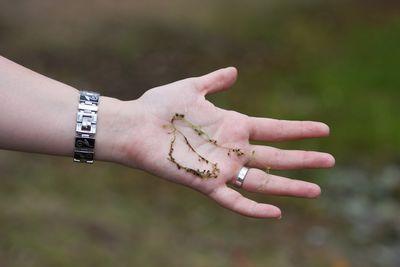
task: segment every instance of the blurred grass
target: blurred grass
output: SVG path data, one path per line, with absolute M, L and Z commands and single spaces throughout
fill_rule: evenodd
M 253 115 L 287 119 L 308 119 L 325 121 L 332 127 L 332 135 L 329 139 L 278 144 L 279 147 L 325 150 L 332 152 L 339 161 L 335 171 L 281 172 L 294 178 L 317 177 L 324 190 L 322 198 L 316 201 L 248 195 L 282 206 L 284 219 L 278 222 L 243 218 L 222 209 L 204 197 L 187 189 L 162 181 L 144 173 L 105 163 L 97 163 L 94 168 L 74 165 L 68 159 L 1 151 L 0 156 L 0 266 L 271 266 L 399 266 L 399 217 L 400 183 L 399 158 L 400 135 L 398 119 L 399 79 L 398 71 L 400 34 L 399 4 L 395 1 L 217 1 L 149 1 L 145 3 L 129 1 L 2 1 L 0 5 L 0 54 L 39 72 L 79 88 L 98 88 L 104 94 L 125 99 L 135 98 L 149 88 L 189 76 L 199 75 L 219 67 L 233 65 L 239 68 L 239 80 L 232 90 L 210 98 L 220 106 Z

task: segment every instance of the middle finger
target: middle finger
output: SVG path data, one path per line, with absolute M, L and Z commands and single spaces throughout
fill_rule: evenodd
M 327 153 L 311 151 L 289 150 L 284 150 L 266 146 L 258 145 L 251 145 L 251 149 L 252 153 L 250 158 L 247 164 L 248 166 L 263 169 L 270 168 L 278 170 L 303 169 L 306 168 L 329 168 L 334 166 L 335 160 L 333 156 Z

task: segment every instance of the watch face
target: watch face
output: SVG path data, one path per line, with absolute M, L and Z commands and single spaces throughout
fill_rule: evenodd
M 77 137 L 75 139 L 75 147 L 78 149 L 94 149 L 95 145 L 95 139 L 91 138 Z
M 98 102 L 99 98 L 99 94 L 95 93 L 86 92 L 82 92 L 80 96 L 80 100 L 83 101 Z

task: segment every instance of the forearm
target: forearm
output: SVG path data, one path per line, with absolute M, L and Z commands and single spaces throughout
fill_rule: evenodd
M 67 156 L 73 156 L 76 117 L 79 95 L 78 90 L 29 70 L 0 56 L 0 149 L 4 149 Z M 96 159 L 109 161 L 113 160 L 118 149 L 113 139 L 113 134 L 116 130 L 114 124 L 120 119 L 116 116 L 123 101 L 101 96 L 99 106 L 95 153 Z

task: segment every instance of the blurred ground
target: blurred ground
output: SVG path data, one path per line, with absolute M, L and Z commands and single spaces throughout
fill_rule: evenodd
M 331 125 L 332 135 L 329 139 L 283 144 L 278 147 L 331 151 L 337 158 L 337 167 L 332 171 L 307 171 L 281 173 L 291 177 L 316 181 L 323 186 L 323 194 L 319 200 L 292 199 L 251 195 L 257 199 L 280 205 L 285 213 L 282 221 L 269 221 L 244 218 L 222 209 L 204 197 L 188 189 L 168 183 L 141 172 L 106 163 L 98 163 L 93 167 L 75 165 L 68 159 L 0 151 L 0 266 L 242 266 L 246 267 L 261 266 L 295 267 L 400 266 L 400 129 L 399 118 L 400 80 L 398 69 L 400 58 L 400 3 L 396 1 L 287 1 L 140 1 L 12 1 L 0 0 L 0 54 L 32 69 L 78 88 L 98 88 L 103 94 L 128 99 L 135 98 L 149 88 L 193 75 L 199 75 L 223 66 L 237 65 L 240 75 L 232 90 L 211 98 L 219 106 L 253 115 L 290 119 L 322 120 Z

